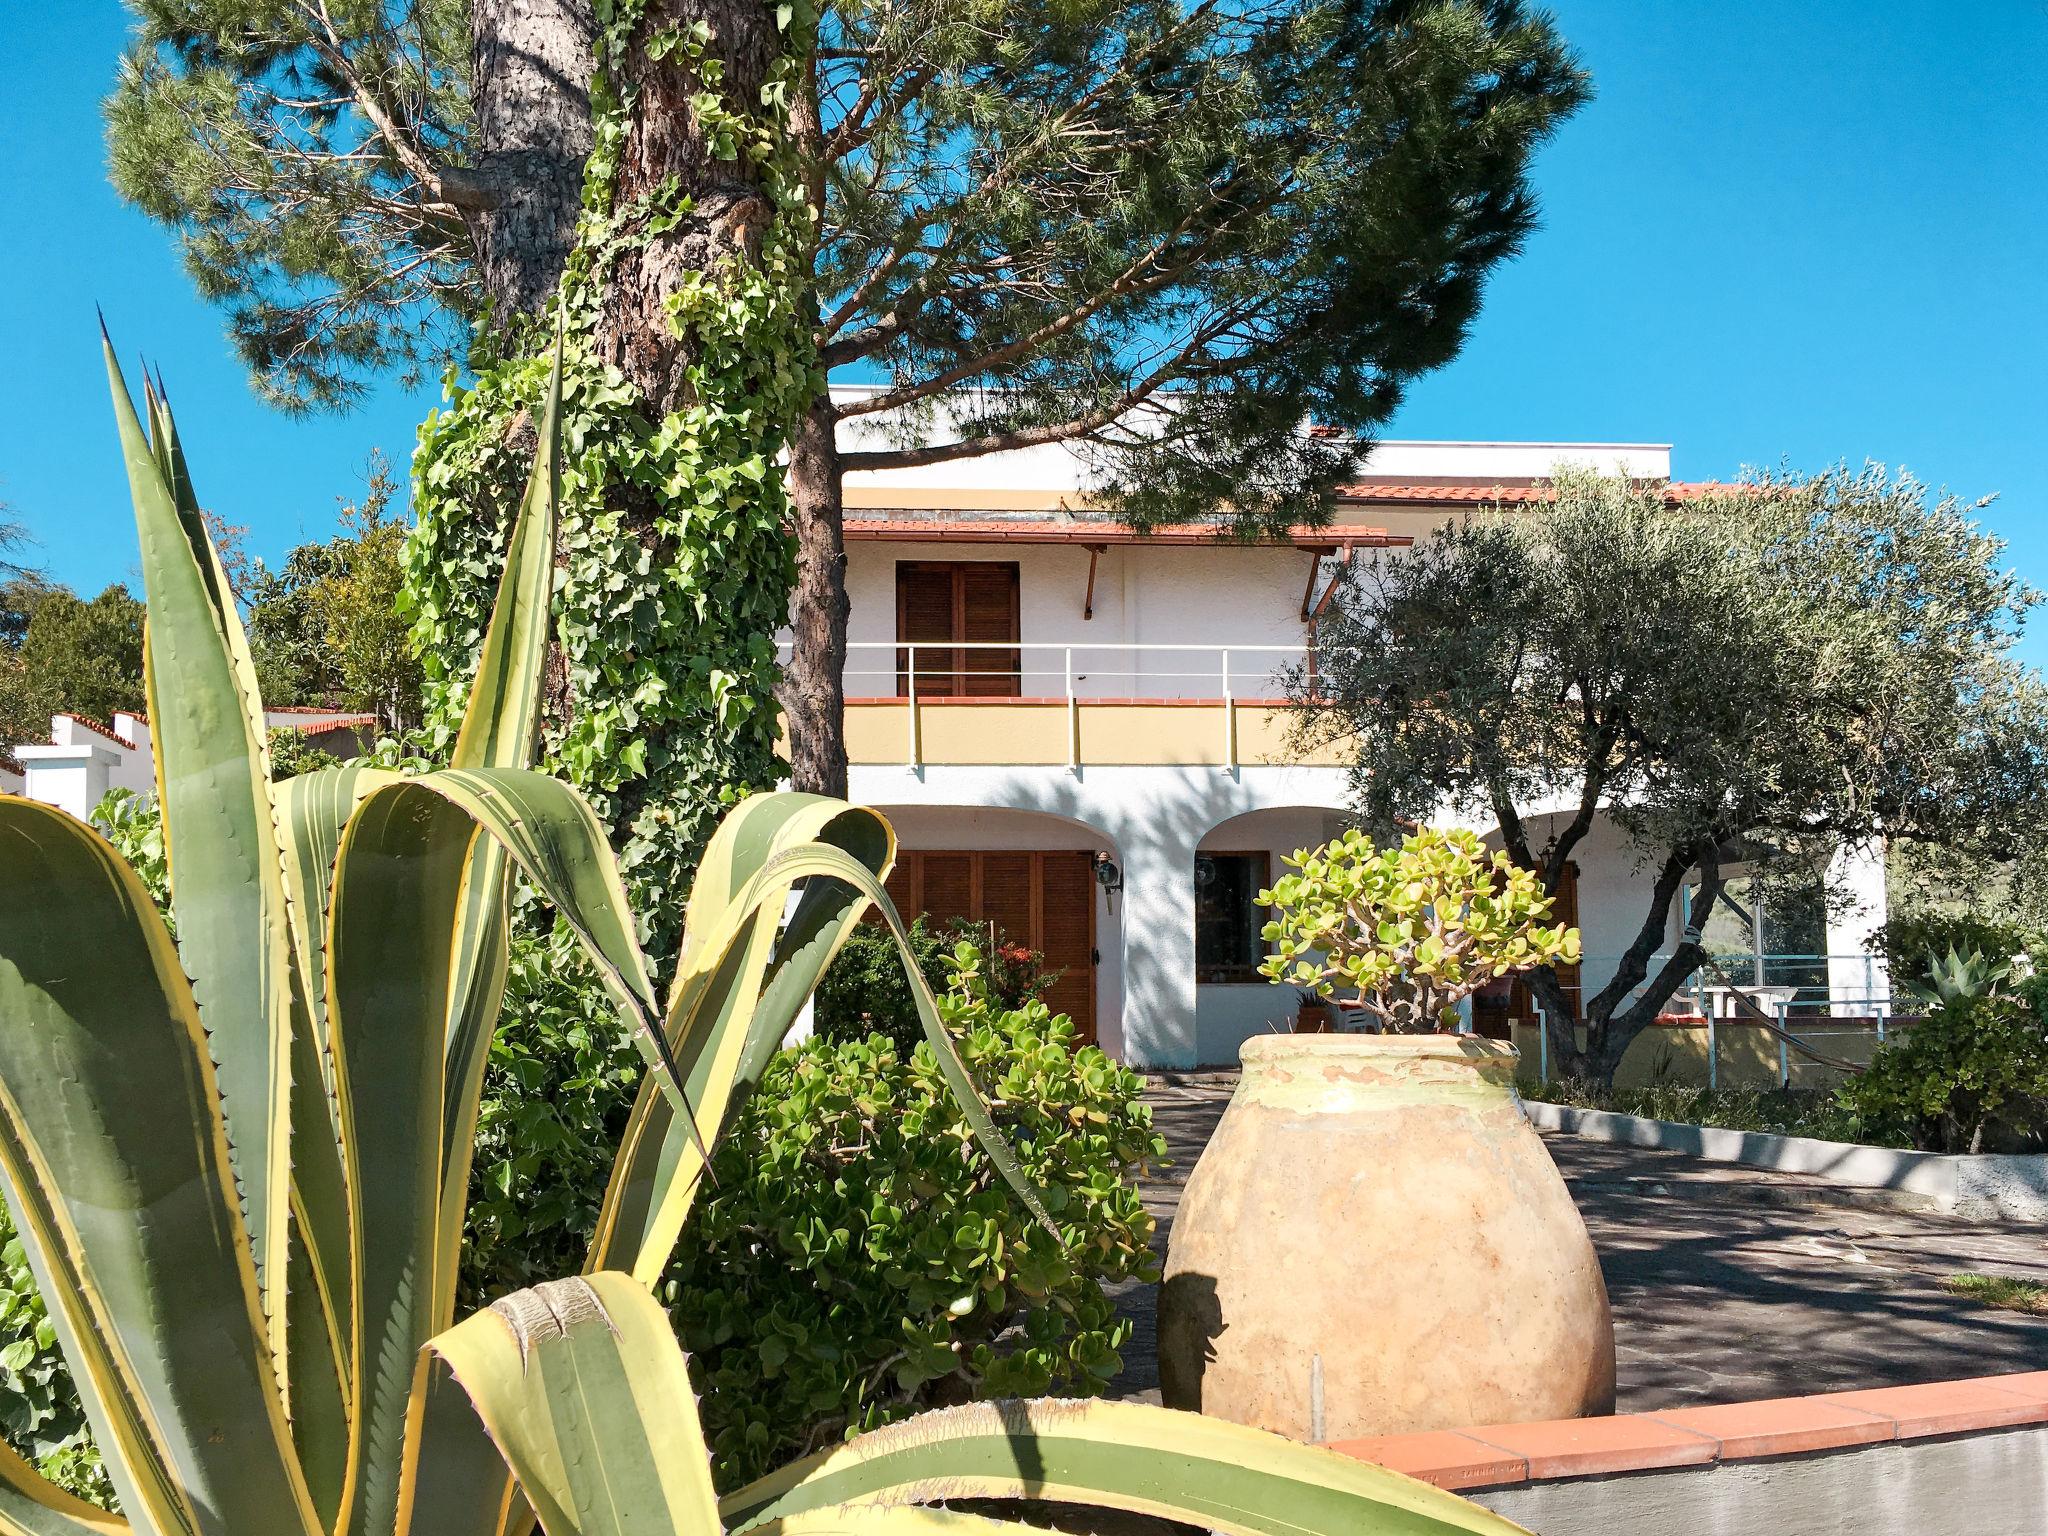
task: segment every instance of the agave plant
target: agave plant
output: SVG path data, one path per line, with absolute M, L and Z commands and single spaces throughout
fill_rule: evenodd
M 953 1525 L 967 1517 L 883 1506 L 959 1491 L 1016 1491 L 1166 1512 L 1240 1530 L 1512 1530 L 1451 1495 L 1270 1437 L 1128 1406 L 1027 1405 L 953 1412 L 866 1438 L 716 1504 L 684 1361 L 649 1287 L 667 1264 L 714 1144 L 852 926 L 873 903 L 898 941 L 927 1036 L 983 1147 L 1038 1217 L 1058 1230 L 974 1093 L 882 888 L 895 840 L 882 817 L 837 801 L 785 793 L 745 799 L 717 830 L 690 894 L 676 981 L 658 1002 L 603 828 L 573 789 L 532 770 L 560 470 L 558 365 L 472 695 L 447 769 L 408 778 L 356 764 L 273 783 L 247 643 L 201 519 L 167 402 L 152 385 L 139 418 L 109 347 L 108 367 L 136 511 L 149 613 L 145 678 L 177 936 L 174 940 L 136 875 L 93 830 L 46 805 L 0 796 L 0 1177 L 124 1514 L 78 1502 L 0 1446 L 0 1536 L 132 1532 L 163 1536 L 490 1536 L 530 1529 L 603 1533 Z M 523 1293 L 454 1328 L 456 1266 L 482 1073 L 504 986 L 513 871 L 551 904 L 591 957 L 648 1064 L 599 1219 L 587 1276 Z

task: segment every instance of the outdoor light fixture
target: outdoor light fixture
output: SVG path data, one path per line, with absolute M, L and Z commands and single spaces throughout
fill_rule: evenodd
M 1096 881 L 1113 904 L 1115 894 L 1123 888 L 1123 875 L 1119 866 L 1107 851 L 1098 851 L 1095 855 L 1093 872 Z

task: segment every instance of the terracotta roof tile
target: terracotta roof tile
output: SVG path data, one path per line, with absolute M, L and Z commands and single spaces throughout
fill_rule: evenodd
M 1228 543 L 1215 528 L 1204 525 L 1172 525 L 1141 535 L 1121 525 L 1093 521 L 958 517 L 947 515 L 920 517 L 867 517 L 850 514 L 843 524 L 848 539 L 948 542 L 1002 542 L 1095 545 L 1168 544 L 1184 545 Z M 1391 534 L 1380 528 L 1337 524 L 1325 527 L 1295 526 L 1284 542 L 1300 547 L 1328 548 L 1348 544 L 1359 547 L 1404 546 L 1412 542 L 1408 536 Z
M 70 712 L 60 712 L 61 717 L 71 721 L 130 750 L 136 750 L 135 742 L 119 734 L 108 724 L 93 718 Z

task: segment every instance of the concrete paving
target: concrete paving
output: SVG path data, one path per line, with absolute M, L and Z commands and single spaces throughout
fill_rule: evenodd
M 2048 1318 L 1990 1309 L 1941 1291 L 1943 1278 L 1964 1271 L 2014 1275 L 2048 1282 L 2048 1231 L 1954 1219 L 1881 1192 L 1846 1191 L 1812 1178 L 1706 1163 L 1678 1155 L 1553 1136 L 1545 1141 L 1576 1197 L 1601 1260 L 1616 1320 L 1619 1409 L 1636 1411 L 2048 1368 Z M 1173 1161 L 1144 1182 L 1146 1202 L 1159 1220 L 1158 1248 L 1163 1255 L 1181 1190 L 1230 1097 L 1227 1082 L 1157 1084 L 1147 1093 Z M 1157 1402 L 1155 1287 L 1120 1287 L 1118 1306 L 1136 1324 L 1116 1393 Z

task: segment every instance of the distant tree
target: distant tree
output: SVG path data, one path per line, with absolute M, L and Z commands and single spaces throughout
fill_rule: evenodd
M 839 407 L 817 394 L 788 434 L 790 517 L 797 534 L 796 653 L 783 694 L 799 787 L 844 791 L 842 474 L 945 462 L 1039 443 L 1087 444 L 1097 496 L 1137 525 L 1214 517 L 1245 533 L 1327 516 L 1331 493 L 1413 378 L 1455 355 L 1493 269 L 1534 225 L 1533 152 L 1587 96 L 1587 82 L 1547 18 L 1515 0 L 1252 0 L 1132 0 L 1081 8 L 1038 0 L 846 2 L 779 33 L 766 2 L 651 6 L 591 97 L 594 12 L 569 0 L 474 0 L 465 37 L 456 4 L 247 7 L 227 0 L 129 0 L 145 23 L 108 111 L 117 185 L 179 232 L 203 290 L 224 304 L 263 389 L 311 405 L 347 401 L 364 371 L 433 355 L 435 314 L 532 315 L 572 248 L 588 100 L 628 105 L 603 142 L 624 148 L 583 232 L 621 245 L 600 315 L 598 350 L 658 416 L 674 407 L 678 302 L 719 245 L 697 216 L 711 209 L 743 232 L 788 215 L 716 112 L 704 112 L 693 54 L 654 42 L 701 18 L 730 104 L 784 103 L 809 233 L 805 309 L 818 364 L 882 374 L 887 387 Z M 839 454 L 837 427 L 897 411 L 903 427 Z M 619 564 L 649 537 L 649 515 L 624 497 Z M 781 418 L 756 408 L 753 438 L 783 447 Z M 771 62 L 777 47 L 799 50 L 794 90 Z M 778 377 L 810 364 L 775 358 Z
M 116 711 L 141 712 L 143 705 L 141 658 L 143 607 L 122 585 L 112 585 L 91 601 L 82 600 L 66 588 L 37 584 L 22 591 L 18 577 L 12 603 L 22 603 L 28 614 L 21 644 L 0 655 L 0 744 L 15 745 L 47 739 L 52 714 L 70 712 L 107 722 Z
M 303 544 L 291 551 L 276 574 L 258 567 L 251 578 L 248 624 L 259 683 L 265 698 L 276 704 L 325 705 L 376 713 L 383 730 L 398 733 L 420 723 L 421 669 L 408 644 L 409 620 L 400 612 L 401 556 L 409 526 L 389 510 L 397 485 L 387 460 L 373 453 L 364 497 L 340 510 L 345 532 L 329 540 Z
M 1977 508 L 1874 467 L 1810 477 L 1774 476 L 1699 502 L 1667 507 L 1662 487 L 1576 472 L 1561 475 L 1552 508 L 1476 518 L 1348 578 L 1325 624 L 1309 732 L 1354 746 L 1358 799 L 1374 823 L 1423 820 L 1453 804 L 1494 819 L 1508 853 L 1553 891 L 1602 814 L 1626 833 L 1647 875 L 1637 927 L 1609 984 L 1575 1001 L 1546 966 L 1528 977 L 1551 1022 L 1551 1059 L 1563 1070 L 1603 1079 L 1706 956 L 1698 930 L 1738 859 L 1765 879 L 1812 875 L 1836 845 L 1875 836 L 2004 858 L 2042 841 L 2048 796 L 2048 690 L 2009 653 L 2036 594 L 1999 566 L 2003 547 L 1972 521 Z M 1673 910 L 1690 882 L 1694 927 L 1666 952 Z M 1587 1030 L 1583 1051 L 1566 1025 L 1576 1012 Z

